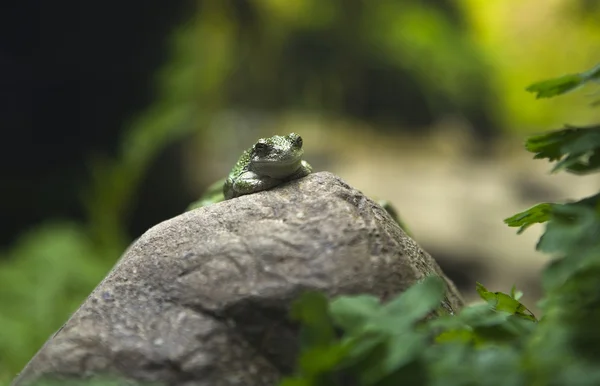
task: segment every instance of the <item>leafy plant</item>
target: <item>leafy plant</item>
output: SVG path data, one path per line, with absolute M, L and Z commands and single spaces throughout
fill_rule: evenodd
M 355 385 L 359 386 L 424 385 L 600 385 L 600 230 L 600 194 L 569 203 L 542 203 L 506 219 L 507 225 L 519 228 L 518 234 L 534 224 L 543 223 L 546 228 L 535 248 L 553 257 L 542 273 L 544 296 L 539 304 L 544 314 L 539 320 L 519 300 L 522 294 L 513 287 L 509 294 L 489 291 L 477 282 L 477 291 L 485 303 L 469 305 L 455 315 L 437 312 L 445 290 L 440 278 L 428 277 L 385 305 L 372 296 L 341 297 L 330 300 L 317 293 L 304 294 L 294 305 L 290 316 L 301 324 L 301 349 L 295 374 L 283 380 L 281 386 Z M 556 162 L 552 172 L 563 171 L 579 174 L 597 172 L 600 165 L 600 126 L 582 127 L 568 126 L 564 129 L 528 138 L 525 148 L 537 158 Z M 541 97 L 550 97 L 566 93 L 590 81 L 600 79 L 600 64 L 590 71 L 537 83 L 526 89 Z

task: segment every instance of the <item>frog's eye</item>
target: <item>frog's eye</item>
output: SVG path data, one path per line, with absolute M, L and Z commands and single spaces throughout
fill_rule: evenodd
M 267 150 L 269 147 L 269 145 L 263 142 L 258 142 L 254 145 L 254 149 L 259 152 L 263 152 Z
M 303 144 L 303 140 L 302 139 L 299 135 L 294 138 L 294 144 L 299 148 L 301 148 Z

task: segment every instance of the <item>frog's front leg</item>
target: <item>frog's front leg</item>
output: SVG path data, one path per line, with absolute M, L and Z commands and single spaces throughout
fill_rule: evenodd
M 304 177 L 312 173 L 312 167 L 304 160 L 302 160 L 298 169 L 291 177 L 290 175 L 290 180 L 292 180 Z
M 251 171 L 247 171 L 234 178 L 228 178 L 224 186 L 224 195 L 226 199 L 229 199 L 256 192 L 270 189 L 278 185 L 282 182 L 281 180 L 265 176 L 261 176 Z
M 302 160 L 298 169 L 283 179 L 283 181 L 290 181 L 305 177 L 312 173 L 312 167 L 304 160 Z

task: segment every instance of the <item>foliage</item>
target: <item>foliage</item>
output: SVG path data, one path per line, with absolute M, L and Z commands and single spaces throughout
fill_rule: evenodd
M 291 315 L 301 326 L 301 349 L 295 375 L 282 380 L 281 386 L 355 385 L 359 386 L 414 385 L 600 385 L 600 236 L 600 194 L 570 203 L 544 203 L 504 220 L 510 226 L 519 227 L 519 234 L 535 223 L 546 223 L 546 228 L 537 245 L 537 250 L 554 256 L 542 273 L 545 294 L 540 304 L 545 316 L 538 320 L 518 299 L 523 295 L 513 287 L 509 294 L 489 291 L 477 282 L 477 291 L 485 303 L 469 305 L 455 315 L 442 314 L 438 309 L 445 290 L 442 280 L 436 277 L 428 277 L 384 305 L 376 298 L 364 295 L 336 298 L 330 301 L 318 293 L 305 294 L 294 303 Z M 585 128 L 568 127 L 562 130 L 531 137 L 525 148 L 540 158 L 558 162 L 552 171 L 563 170 L 572 173 L 589 173 L 597 170 L 600 145 L 599 126 Z M 527 89 L 545 97 L 562 94 L 573 89 L 572 78 L 562 77 L 557 79 L 538 83 Z M 435 313 L 437 309 L 438 318 L 427 318 Z
M 307 109 L 377 121 L 384 117 L 386 122 L 429 122 L 436 116 L 455 113 L 473 119 L 488 115 L 490 86 L 480 49 L 469 39 L 468 32 L 460 22 L 456 5 L 444 1 L 445 8 L 437 2 L 382 0 L 375 2 L 366 2 L 358 0 L 336 1 L 305 0 L 299 1 L 255 0 L 242 3 L 226 0 L 219 2 L 201 1 L 206 12 L 212 12 L 215 20 L 227 19 L 236 27 L 245 26 L 245 33 L 227 34 L 224 43 L 233 47 L 232 62 L 236 63 L 230 77 L 220 85 L 226 99 L 233 105 L 267 110 L 280 108 Z M 230 23 L 222 23 L 224 29 L 229 29 Z
M 544 98 L 538 103 L 530 103 L 532 96 L 521 91 L 523 85 L 529 82 L 559 74 L 567 68 L 575 70 L 591 68 L 595 63 L 597 48 L 600 44 L 599 2 L 587 0 L 558 0 L 550 2 L 543 0 L 520 1 L 516 0 L 485 2 L 478 0 L 459 0 L 473 32 L 471 36 L 486 53 L 495 87 L 495 111 L 502 127 L 519 133 L 537 131 L 541 126 L 554 127 L 565 122 L 569 122 L 585 125 L 595 122 L 598 113 L 588 107 L 588 85 L 582 92 L 572 93 L 561 98 Z M 546 93 L 555 92 L 546 88 Z M 558 51 L 565 55 L 557 55 Z M 560 82 L 561 87 L 567 86 Z
M 292 317 L 302 324 L 302 339 L 303 349 L 298 362 L 298 374 L 282 381 L 281 386 L 347 384 L 351 378 L 358 385 L 395 385 L 404 382 L 411 384 L 443 384 L 445 379 L 455 378 L 454 373 L 461 358 L 477 359 L 477 354 L 487 358 L 481 361 L 481 367 L 466 376 L 478 379 L 478 372 L 484 373 L 494 360 L 516 362 L 516 358 L 508 358 L 517 352 L 512 346 L 522 337 L 530 334 L 536 324 L 535 317 L 514 297 L 499 293 L 493 293 L 478 285 L 479 294 L 489 303 L 468 307 L 456 316 L 446 314 L 435 319 L 426 319 L 439 309 L 445 289 L 442 279 L 431 275 L 388 303 L 382 305 L 377 298 L 364 295 L 336 298 L 330 302 L 322 295 L 314 293 L 304 294 L 293 306 Z M 337 328 L 343 332 L 341 338 L 335 335 Z M 504 382 L 511 373 L 499 378 Z
M 534 136 L 529 138 L 526 144 L 526 149 L 531 152 L 535 153 L 535 159 L 546 158 L 550 161 L 559 161 L 554 167 L 552 171 L 555 172 L 564 169 L 568 172 L 582 174 L 593 172 L 600 166 L 600 153 L 598 150 L 598 143 L 600 143 L 600 126 L 595 126 L 580 128 L 566 125 L 566 129 L 550 132 L 545 134 Z
M 50 225 L 42 226 L 22 237 L 10 252 L 7 262 L 0 271 L 0 302 L 4 305 L 0 320 L 2 339 L 0 339 L 0 351 L 3 355 L 1 364 L 9 369 L 21 366 L 32 356 L 34 350 L 55 330 L 64 322 L 65 316 L 75 310 L 81 301 L 81 292 L 90 293 L 90 283 L 97 282 L 110 267 L 110 263 L 97 253 L 89 236 L 81 227 L 73 223 L 55 223 Z
M 535 83 L 526 88 L 527 91 L 536 93 L 536 98 L 549 98 L 572 91 L 584 85 L 589 82 L 596 81 L 600 81 L 600 63 L 591 69 L 580 73 L 564 75 L 558 78 L 543 81 Z
M 516 214 L 509 218 L 505 219 L 506 224 L 512 227 L 519 227 L 518 234 L 522 233 L 525 230 L 532 225 L 536 223 L 544 223 L 550 219 L 551 211 L 554 204 L 548 203 L 541 203 L 531 208 L 524 212 Z

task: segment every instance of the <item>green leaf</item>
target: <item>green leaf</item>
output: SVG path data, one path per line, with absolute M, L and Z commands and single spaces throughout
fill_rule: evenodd
M 323 294 L 316 292 L 305 292 L 292 304 L 290 316 L 295 321 L 301 322 L 302 326 L 301 333 L 301 344 L 308 347 L 317 346 L 325 346 L 331 344 L 335 339 L 335 330 L 328 314 L 328 300 Z
M 483 300 L 490 301 L 494 299 L 494 297 L 493 293 L 487 290 L 481 283 L 477 282 L 476 283 L 476 290 L 480 296 Z
M 558 205 L 554 204 L 551 220 L 547 225 L 546 230 L 540 239 L 537 245 L 538 250 L 546 253 L 561 254 L 573 254 L 573 252 L 597 245 L 598 241 L 598 235 L 600 231 L 600 193 L 573 203 Z
M 300 355 L 299 363 L 302 373 L 309 376 L 309 377 L 333 371 L 346 357 L 350 350 L 350 346 L 338 343 L 329 346 L 321 347 L 313 347 L 306 350 Z
M 359 334 L 350 336 L 344 340 L 344 343 L 351 348 L 347 359 L 346 364 L 357 363 L 368 357 L 374 352 L 378 351 L 385 343 L 388 338 L 388 335 L 376 330 L 370 331 L 363 331 Z
M 513 285 L 511 289 L 511 291 L 510 296 L 516 300 L 518 300 L 523 296 L 523 292 L 518 290 L 517 291 L 516 285 Z
M 592 172 L 600 168 L 600 125 L 585 127 L 577 127 L 566 125 L 564 129 L 550 132 L 528 138 L 525 146 L 527 150 L 535 154 L 534 159 L 541 159 L 545 158 L 551 161 L 559 161 L 552 170 L 553 173 L 564 169 L 569 172 L 577 174 L 582 174 Z
M 428 366 L 428 381 L 418 385 L 445 386 L 521 386 L 535 384 L 525 382 L 522 354 L 515 347 L 508 345 L 489 345 L 479 348 L 475 348 L 471 345 L 465 345 L 457 342 L 440 345 L 433 345 L 428 348 L 426 354 Z
M 543 287 L 546 291 L 550 291 L 554 289 L 559 288 L 570 278 L 582 272 L 586 272 L 600 265 L 600 245 L 598 245 L 589 249 L 586 249 L 582 252 L 575 253 L 568 256 L 559 258 L 552 261 L 544 270 L 542 278 Z
M 294 301 L 292 305 L 290 315 L 293 320 L 303 322 L 303 323 L 312 325 L 318 323 L 322 320 L 324 314 L 326 314 L 328 304 L 327 299 L 322 293 L 310 291 L 301 294 L 299 298 Z
M 491 326 L 503 323 L 507 319 L 508 315 L 507 313 L 502 313 L 496 312 L 486 303 L 484 304 L 477 304 L 464 308 L 460 313 L 457 318 L 463 325 L 472 328 L 480 326 Z
M 299 376 L 295 377 L 292 377 L 284 378 L 279 385 L 280 386 L 315 386 L 315 382 L 314 382 L 310 379 Z
M 374 325 L 395 330 L 400 322 L 409 324 L 419 320 L 437 308 L 440 304 L 444 295 L 445 285 L 441 278 L 434 276 L 429 276 L 386 304 L 381 305 L 378 299 L 369 295 L 364 295 L 348 297 L 339 297 L 330 304 L 330 312 L 335 324 L 341 327 L 347 332 L 352 333 L 369 325 Z M 387 326 L 388 321 L 391 325 Z
M 438 276 L 430 276 L 410 288 L 389 302 L 382 305 L 377 298 L 369 296 L 341 297 L 331 302 L 330 311 L 335 324 L 343 328 L 346 335 L 345 341 L 351 348 L 346 365 L 358 366 L 360 374 L 361 384 L 368 385 L 374 384 L 386 377 L 390 376 L 409 363 L 413 361 L 424 348 L 427 336 L 424 332 L 415 330 L 415 324 L 439 307 L 444 296 L 445 284 Z
M 481 298 L 487 301 L 494 311 L 506 312 L 510 314 L 516 315 L 524 319 L 533 321 L 537 321 L 534 315 L 521 303 L 513 297 L 501 292 L 490 292 L 481 284 L 477 282 L 476 288 Z
M 473 330 L 464 328 L 466 329 L 451 330 L 445 331 L 436 336 L 435 341 L 439 343 L 460 342 L 465 344 L 471 342 L 474 338 Z
M 378 298 L 370 295 L 361 295 L 357 296 L 344 296 L 334 299 L 329 305 L 329 310 L 332 318 L 335 324 L 343 329 L 348 333 L 352 333 L 359 329 L 364 327 L 370 320 L 375 315 L 380 312 L 381 306 Z
M 600 63 L 590 70 L 579 73 L 565 75 L 560 77 L 534 83 L 526 88 L 526 91 L 536 93 L 536 98 L 548 98 L 567 93 L 576 89 L 582 86 L 586 83 L 595 80 L 600 79 Z
M 326 382 L 327 374 L 333 373 L 337 366 L 347 357 L 351 347 L 341 342 L 337 339 L 333 324 L 328 313 L 328 300 L 324 294 L 316 292 L 304 292 L 292 305 L 290 315 L 292 319 L 301 323 L 300 335 L 301 351 L 297 365 L 298 376 L 292 378 L 288 378 L 283 381 L 284 385 L 298 385 L 321 386 Z
M 578 88 L 585 83 L 585 78 L 580 74 L 569 74 L 560 77 L 534 83 L 527 87 L 525 91 L 536 93 L 536 98 L 549 98 L 569 92 Z
M 378 385 L 380 381 L 396 372 L 412 362 L 416 359 L 426 346 L 426 336 L 422 333 L 414 331 L 403 334 L 394 335 L 390 336 L 382 351 L 376 352 L 368 366 L 365 367 L 361 373 L 361 384 L 366 385 Z
M 513 344 L 523 337 L 529 335 L 537 325 L 529 318 L 503 311 L 495 310 L 488 304 L 478 304 L 464 308 L 455 318 L 462 326 L 454 327 L 439 335 L 440 342 L 460 343 L 460 342 L 472 344 L 476 347 L 482 347 L 493 344 Z
M 427 277 L 418 283 L 412 286 L 398 297 L 389 302 L 383 306 L 382 312 L 390 316 L 405 319 L 410 323 L 418 321 L 434 310 L 439 307 L 444 297 L 445 285 L 443 281 L 440 277 L 431 275 Z
M 523 232 L 529 227 L 537 223 L 543 223 L 549 220 L 552 212 L 553 204 L 549 203 L 543 203 L 534 206 L 524 211 L 505 219 L 504 221 L 508 226 L 513 227 L 520 227 L 516 234 L 520 234 Z

